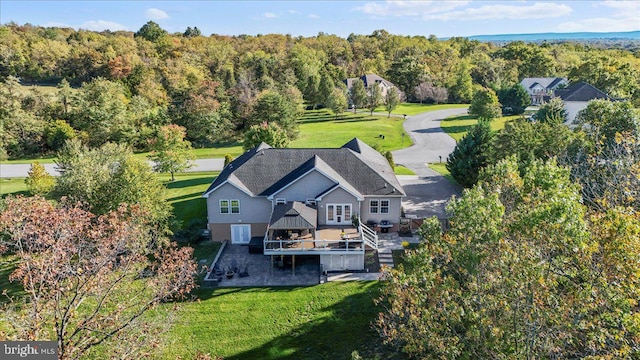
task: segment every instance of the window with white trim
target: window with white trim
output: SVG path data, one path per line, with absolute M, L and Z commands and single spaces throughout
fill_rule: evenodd
M 219 201 L 220 209 L 220 214 L 239 214 L 240 212 L 240 201 L 236 199 L 222 199 Z
M 276 198 L 276 202 L 275 200 L 276 205 L 281 204 L 286 204 L 286 202 L 287 202 L 285 198 Z
M 372 199 L 369 203 L 369 213 L 372 214 L 388 214 L 390 210 L 390 200 L 386 199 L 382 199 L 380 200 L 376 199 Z
M 370 206 L 369 213 L 372 214 L 377 214 L 379 211 L 379 200 L 370 200 Z

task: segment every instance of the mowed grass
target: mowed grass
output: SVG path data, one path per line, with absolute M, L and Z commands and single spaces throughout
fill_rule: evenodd
M 466 115 L 444 118 L 440 123 L 441 128 L 448 134 L 458 142 L 471 128 L 478 123 L 476 116 Z M 515 115 L 513 116 L 508 116 L 497 118 L 491 121 L 491 128 L 495 131 L 503 129 L 506 123 L 513 120 L 522 117 L 519 115 Z
M 425 112 L 432 111 L 447 109 L 458 108 L 464 108 L 470 106 L 467 104 L 430 104 L 408 103 L 402 103 L 391 112 L 392 115 L 405 115 L 410 116 Z M 386 109 L 382 105 L 374 110 L 376 112 L 387 113 Z
M 450 182 L 454 184 L 458 185 L 457 181 L 454 179 L 447 168 L 445 163 L 431 163 L 427 166 L 431 169 L 435 171 L 444 177 Z
M 372 116 L 365 114 L 343 113 L 337 118 L 327 109 L 308 111 L 299 126 L 300 130 L 299 137 L 290 144 L 290 148 L 332 148 L 339 147 L 356 137 L 371 146 L 377 146 L 383 150 L 396 150 L 412 144 L 408 136 L 402 141 L 404 130 L 402 126 L 404 120 L 398 117 Z
M 394 169 L 394 173 L 397 175 L 415 175 L 415 172 L 414 172 L 410 169 L 400 165 L 396 165 Z
M 382 308 L 375 306 L 373 300 L 378 297 L 379 282 L 334 282 L 311 287 L 230 289 L 201 289 L 196 292 L 199 298 L 198 302 L 183 303 L 178 313 L 178 318 L 164 341 L 161 357 L 165 359 L 192 358 L 199 352 L 223 357 L 227 360 L 234 359 L 349 359 L 355 349 L 363 356 L 371 357 L 376 353 L 385 359 L 401 358 L 380 345 L 380 339 L 371 327 L 372 321 Z
M 15 195 L 28 195 L 27 188 L 25 182 L 25 178 L 0 178 L 0 197 L 6 196 L 10 194 Z
M 206 225 L 207 210 L 206 212 L 206 200 L 201 196 L 219 173 L 217 172 L 192 172 L 190 173 L 183 173 L 175 174 L 175 181 L 170 181 L 170 174 L 159 174 L 158 177 L 166 185 L 167 191 L 167 200 L 173 207 L 173 211 L 175 219 L 181 225 L 186 226 L 192 220 L 199 220 Z

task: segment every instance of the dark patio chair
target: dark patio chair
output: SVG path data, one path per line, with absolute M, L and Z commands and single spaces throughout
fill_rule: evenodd
M 249 264 L 247 263 L 244 268 L 239 274 L 240 279 L 241 278 L 250 276 L 248 270 Z
M 239 271 L 239 267 L 237 261 L 234 259 L 233 259 L 230 265 L 230 269 L 232 272 L 237 273 Z

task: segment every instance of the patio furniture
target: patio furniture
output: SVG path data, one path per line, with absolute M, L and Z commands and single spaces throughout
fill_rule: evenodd
M 248 270 L 249 264 L 247 263 L 244 268 L 239 274 L 240 279 L 241 278 L 250 276 Z
M 233 259 L 231 262 L 230 266 L 229 271 L 236 273 L 239 271 L 239 267 L 236 259 Z
M 393 225 L 387 220 L 382 220 L 379 225 L 380 228 L 382 233 L 388 233 L 389 229 L 393 227 Z
M 232 279 L 235 274 L 235 272 L 229 269 L 225 274 L 227 278 L 228 279 Z

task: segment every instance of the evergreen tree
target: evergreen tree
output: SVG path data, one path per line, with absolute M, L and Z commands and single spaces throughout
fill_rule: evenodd
M 477 182 L 480 170 L 488 164 L 488 158 L 490 150 L 490 145 L 493 135 L 488 121 L 480 121 L 477 125 L 468 132 L 457 144 L 454 150 L 449 156 L 447 160 L 446 167 L 457 182 L 464 187 L 472 187 Z

